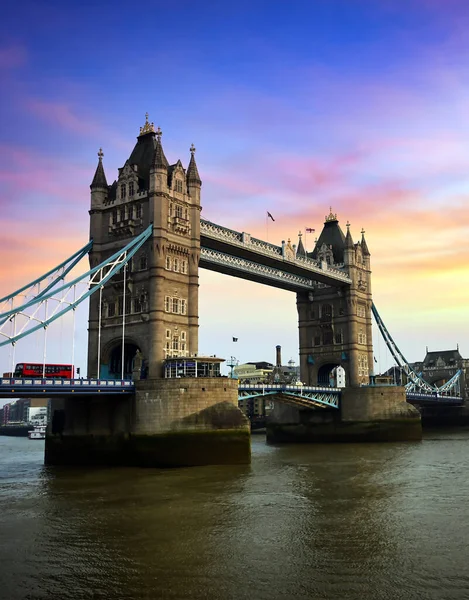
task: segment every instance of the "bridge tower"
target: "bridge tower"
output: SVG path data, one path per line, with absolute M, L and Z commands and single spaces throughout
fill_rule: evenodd
M 317 282 L 313 293 L 302 292 L 297 294 L 297 304 L 299 319 L 300 365 L 302 381 L 311 385 L 320 384 L 329 385 L 329 374 L 334 367 L 340 365 L 346 370 L 346 386 L 356 386 L 368 382 L 373 369 L 372 318 L 371 309 L 372 305 L 370 255 L 363 231 L 361 241 L 354 243 L 351 235 L 349 222 L 345 236 L 340 226 L 337 217 L 332 211 L 325 218 L 324 226 L 311 256 L 320 261 L 324 270 L 331 268 L 344 268 L 352 280 L 351 285 L 342 287 L 330 287 Z M 307 255 L 301 242 L 297 252 Z
M 195 159 L 195 147 L 191 145 L 189 165 L 186 170 L 180 160 L 170 165 L 165 155 L 161 141 L 162 131 L 149 122 L 147 113 L 145 124 L 141 128 L 134 148 L 112 185 L 108 186 L 103 166 L 103 152 L 98 152 L 99 162 L 91 186 L 90 237 L 94 241 L 89 263 L 93 267 L 127 244 L 133 238 L 153 223 L 153 235 L 133 258 L 129 267 L 122 271 L 98 293 L 91 297 L 89 315 L 88 377 L 131 378 L 135 354 L 139 351 L 147 378 L 161 378 L 164 358 L 175 356 L 190 356 L 198 352 L 198 265 L 200 250 L 200 199 L 201 183 Z

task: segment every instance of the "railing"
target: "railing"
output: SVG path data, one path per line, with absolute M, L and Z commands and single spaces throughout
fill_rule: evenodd
M 230 255 L 217 251 L 205 248 L 201 248 L 200 258 L 206 262 L 232 268 L 239 271 L 259 276 L 277 282 L 281 282 L 292 287 L 297 287 L 310 290 L 314 289 L 314 281 L 306 277 L 286 272 L 275 268 L 262 265 L 246 259 Z
M 132 380 L 98 379 L 64 379 L 42 378 L 2 378 L 0 381 L 0 393 L 7 393 L 16 394 L 38 392 L 49 394 L 87 393 L 104 392 L 109 393 L 134 392 L 134 384 Z
M 200 228 L 201 234 L 214 239 L 226 242 L 232 245 L 242 248 L 247 248 L 259 254 L 293 263 L 297 263 L 303 267 L 316 273 L 322 273 L 326 272 L 335 278 L 339 278 L 345 282 L 350 282 L 349 276 L 342 270 L 326 265 L 321 264 L 321 262 L 308 257 L 298 256 L 291 259 L 284 256 L 284 248 L 256 238 L 245 232 L 238 232 L 202 219 L 200 221 Z

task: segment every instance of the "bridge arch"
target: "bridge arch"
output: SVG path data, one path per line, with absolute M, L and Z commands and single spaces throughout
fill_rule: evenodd
M 333 376 L 333 371 L 338 367 L 342 367 L 345 371 L 345 377 L 348 377 L 347 371 L 344 366 L 338 361 L 330 361 L 325 363 L 318 367 L 317 376 L 317 384 L 323 386 L 329 386 L 333 385 L 335 387 L 337 386 L 337 382 Z
M 121 379 L 122 373 L 122 338 L 118 338 L 112 340 L 106 344 L 101 353 L 100 369 L 99 378 L 106 379 Z M 142 353 L 142 349 L 135 339 L 129 337 L 124 340 L 124 379 L 131 379 L 135 356 L 138 350 Z

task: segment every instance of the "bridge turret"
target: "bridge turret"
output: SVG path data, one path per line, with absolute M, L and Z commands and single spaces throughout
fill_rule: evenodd
M 361 246 L 362 254 L 364 263 L 367 269 L 370 269 L 370 253 L 364 236 L 365 232 L 362 228 L 361 235 L 362 233 Z
M 347 267 L 353 264 L 354 258 L 354 245 L 352 237 L 350 231 L 350 224 L 347 220 L 346 227 L 347 225 L 347 233 L 345 238 L 344 259 L 344 263 Z
M 169 164 L 164 153 L 161 141 L 162 132 L 159 126 L 156 132 L 156 143 L 154 149 L 150 170 L 150 175 L 149 188 L 150 192 L 168 192 L 168 170 Z
M 98 163 L 93 180 L 90 186 L 91 194 L 91 209 L 99 207 L 103 205 L 105 199 L 107 198 L 109 187 L 107 183 L 102 160 L 104 155 L 102 150 L 100 147 L 98 154 Z
M 186 176 L 187 188 L 193 204 L 200 205 L 200 193 L 202 184 L 197 167 L 195 159 L 195 153 L 196 149 L 193 143 L 190 148 L 191 156 Z

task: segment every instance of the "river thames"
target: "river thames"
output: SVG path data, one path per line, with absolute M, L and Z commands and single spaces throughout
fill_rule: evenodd
M 263 435 L 252 436 L 252 465 L 231 467 L 221 466 L 169 470 L 133 469 L 66 470 L 42 466 L 44 442 L 0 436 L 0 597 L 6 600 L 65 599 L 118 599 L 271 600 L 280 599 L 395 600 L 424 599 L 452 600 L 469 599 L 469 429 L 453 431 L 426 432 L 424 440 L 419 443 L 267 446 Z

